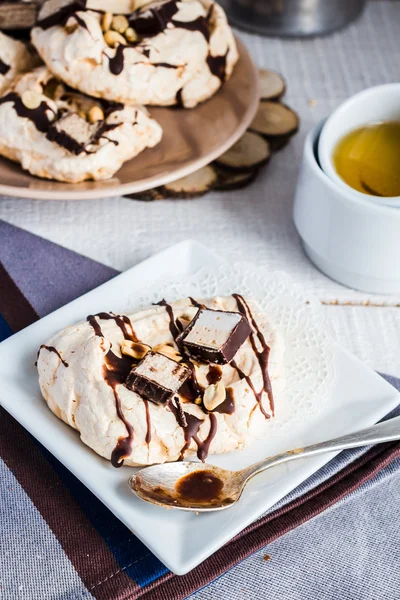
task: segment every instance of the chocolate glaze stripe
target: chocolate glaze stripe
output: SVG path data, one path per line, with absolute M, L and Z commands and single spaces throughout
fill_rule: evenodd
M 40 346 L 38 354 L 38 356 L 41 350 L 42 349 L 46 349 L 47 351 L 55 353 L 57 355 L 61 362 L 66 368 L 69 367 L 69 364 L 64 360 L 59 352 L 56 348 L 52 346 L 48 346 L 43 344 L 43 345 Z
M 209 53 L 206 60 L 208 66 L 212 74 L 217 77 L 223 82 L 224 82 L 226 75 L 226 65 L 227 57 L 229 50 L 229 48 L 225 55 L 219 56 L 213 56 Z
M 197 434 L 192 437 L 196 443 L 198 448 L 197 455 L 200 460 L 204 462 L 207 458 L 211 443 L 215 436 L 217 432 L 218 423 L 217 418 L 213 413 L 209 413 L 210 423 L 210 429 L 208 434 L 206 438 L 202 441 L 199 439 Z
M 111 388 L 114 394 L 116 413 L 118 417 L 125 426 L 128 434 L 124 437 L 120 437 L 111 455 L 111 462 L 114 467 L 118 467 L 122 466 L 124 459 L 131 455 L 134 436 L 134 430 L 132 425 L 125 417 L 117 390 L 117 386 L 124 383 L 132 367 L 132 358 L 123 356 L 119 357 L 110 350 L 105 355 L 102 374 L 105 381 Z M 88 315 L 87 320 L 94 330 L 96 336 L 104 337 L 100 326 L 96 318 L 111 319 L 115 320 L 119 319 L 123 325 L 122 329 L 125 330 L 125 324 L 120 317 L 106 313 L 99 313 L 96 315 Z
M 124 65 L 124 50 L 128 47 L 121 44 L 121 45 L 117 46 L 115 54 L 113 57 L 109 57 L 109 67 L 110 71 L 113 75 L 117 76 L 123 71 Z
M 125 315 L 116 315 L 112 313 L 102 312 L 93 315 L 88 315 L 87 320 L 94 330 L 96 335 L 100 337 L 104 337 L 101 327 L 97 320 L 114 320 L 117 326 L 121 329 L 124 339 L 135 342 L 139 341 L 135 333 L 131 322 L 129 318 Z
M 167 303 L 165 299 L 164 299 L 159 302 L 155 305 L 164 306 L 168 314 L 169 320 L 170 321 L 169 326 L 170 332 L 174 340 L 174 342 L 181 332 L 180 328 L 175 320 L 173 310 L 171 305 Z
M 120 399 L 117 390 L 117 386 L 124 383 L 131 369 L 132 361 L 131 357 L 117 357 L 110 349 L 105 356 L 103 368 L 103 376 L 106 383 L 110 386 L 113 391 L 117 416 L 125 426 L 128 435 L 119 438 L 117 444 L 112 452 L 111 458 L 112 466 L 117 467 L 122 466 L 124 459 L 131 455 L 134 437 L 134 428 L 126 418 L 123 412 Z
M 5 76 L 9 71 L 11 67 L 1 60 L 1 57 L 0 59 L 0 75 L 1 75 Z
M 75 0 L 70 3 L 63 6 L 57 11 L 51 14 L 47 17 L 37 21 L 36 26 L 40 28 L 45 30 L 57 25 L 63 26 L 67 21 L 70 16 L 77 12 L 86 11 L 86 0 Z
M 124 315 L 116 315 L 112 313 L 100 312 L 94 316 L 102 320 L 114 320 L 117 326 L 121 329 L 124 339 L 135 342 L 138 342 L 139 340 L 134 332 L 132 324 L 128 316 Z
M 270 349 L 266 342 L 263 334 L 259 328 L 245 299 L 240 294 L 233 294 L 233 297 L 236 299 L 239 311 L 247 318 L 249 318 L 262 349 L 261 351 L 258 350 L 254 334 L 253 332 L 250 336 L 250 340 L 255 354 L 259 363 L 263 379 L 263 391 L 267 393 L 269 400 L 272 416 L 274 413 L 274 402 L 271 383 L 268 371 L 268 364 Z M 260 405 L 262 409 L 261 397 L 259 401 Z
M 92 328 L 93 328 L 95 335 L 99 337 L 104 337 L 102 331 L 101 327 L 96 318 L 96 315 L 88 315 L 87 320 Z
M 210 38 L 209 26 L 207 18 L 201 16 L 192 21 L 177 21 L 172 19 L 171 22 L 176 28 L 185 29 L 193 32 L 197 31 L 203 35 L 208 43 Z
M 147 430 L 145 440 L 148 445 L 151 441 L 152 436 L 151 433 L 151 420 L 150 409 L 148 400 L 144 399 L 143 400 L 143 401 L 145 405 L 146 416 L 146 420 Z
M 192 297 L 189 297 L 189 299 L 193 307 L 196 307 L 200 309 L 206 307 L 202 304 L 201 304 L 196 300 Z
M 37 130 L 43 133 L 47 133 L 51 122 L 47 114 L 47 111 L 51 110 L 46 102 L 42 101 L 38 108 L 32 109 L 26 108 L 21 99 L 15 92 L 11 92 L 0 98 L 0 105 L 9 102 L 13 103 L 15 111 L 17 112 L 18 116 L 29 119 L 35 126 Z
M 269 419 L 270 415 L 266 412 L 262 404 L 262 397 L 263 389 L 261 392 L 257 392 L 251 379 L 250 376 L 245 374 L 239 367 L 236 362 L 237 361 L 232 360 L 230 364 L 237 372 L 240 378 L 241 379 L 245 379 L 250 388 L 254 395 L 257 402 L 256 407 L 258 405 L 261 411 L 265 418 Z

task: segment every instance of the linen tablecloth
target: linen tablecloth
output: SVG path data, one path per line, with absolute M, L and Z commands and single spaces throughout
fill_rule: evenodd
M 200 566 L 184 577 L 174 576 L 71 474 L 4 411 L 0 411 L 0 599 L 71 600 L 94 598 L 105 599 L 178 600 L 194 594 L 194 598 L 210 599 L 263 598 L 270 596 L 281 600 L 350 599 L 399 599 L 400 505 L 400 446 L 396 443 L 342 453 Z M 0 221 L 0 337 L 4 339 L 17 330 L 115 275 L 113 270 Z M 388 379 L 400 390 L 400 380 Z

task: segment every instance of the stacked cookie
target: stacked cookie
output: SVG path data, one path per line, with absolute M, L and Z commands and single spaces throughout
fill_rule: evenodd
M 79 182 L 89 179 L 109 179 L 123 164 L 147 147 L 152 147 L 160 141 L 162 134 L 161 128 L 142 105 L 193 107 L 212 96 L 231 74 L 238 59 L 235 41 L 223 11 L 213 0 L 164 0 L 153 2 L 138 0 L 47 0 L 39 13 L 37 22 L 31 33 L 32 42 L 45 65 L 29 72 L 28 50 L 19 42 L 0 35 L 0 154 L 17 161 L 32 174 L 65 182 Z M 11 63 L 9 70 L 1 66 Z M 7 47 L 14 47 L 13 53 Z

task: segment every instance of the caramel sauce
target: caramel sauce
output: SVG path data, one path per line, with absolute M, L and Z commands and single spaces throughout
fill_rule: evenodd
M 216 476 L 212 471 L 203 471 L 199 470 L 188 474 L 178 480 L 175 488 L 179 497 L 185 500 L 205 502 L 213 500 L 217 498 L 223 489 L 223 481 Z

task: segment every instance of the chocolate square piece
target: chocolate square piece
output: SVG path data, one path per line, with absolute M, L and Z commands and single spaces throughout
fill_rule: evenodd
M 180 336 L 177 341 L 181 343 L 187 355 L 202 362 L 221 364 L 227 364 L 232 360 L 238 350 L 251 333 L 251 328 L 247 320 L 241 313 L 235 312 L 220 311 L 201 308 Z
M 185 366 L 161 354 L 153 352 L 148 352 L 138 365 L 133 367 L 125 383 L 127 388 L 137 393 L 144 398 L 158 404 L 165 404 L 178 392 L 182 385 L 191 374 L 191 371 Z

